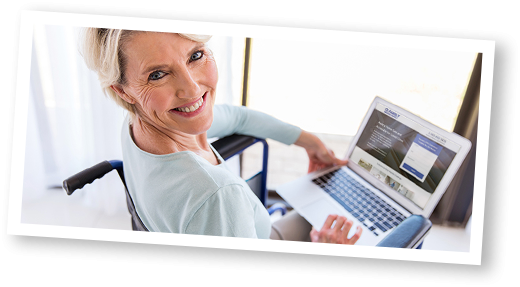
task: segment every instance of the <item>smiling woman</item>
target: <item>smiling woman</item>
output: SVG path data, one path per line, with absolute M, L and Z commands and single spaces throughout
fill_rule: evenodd
M 141 32 L 133 35 L 131 40 L 122 45 L 126 65 L 122 82 L 110 86 L 120 98 L 132 106 L 135 114 L 131 120 L 134 140 L 142 150 L 155 154 L 167 154 L 181 151 L 196 150 L 199 155 L 214 164 L 218 163 L 209 146 L 200 137 L 206 138 L 205 133 L 211 125 L 213 116 L 213 108 L 218 77 L 216 65 L 211 52 L 201 43 L 184 38 L 178 34 L 168 33 L 145 33 Z
M 91 69 L 97 71 L 102 86 L 107 94 L 130 113 L 123 126 L 122 139 L 124 166 L 126 182 L 140 218 L 149 231 L 257 238 L 270 238 L 271 226 L 269 217 L 264 207 L 245 182 L 229 170 L 222 158 L 208 142 L 207 137 L 221 137 L 236 133 L 271 139 L 287 144 L 295 144 L 305 148 L 310 159 L 310 170 L 333 164 L 344 164 L 314 135 L 262 113 L 241 107 L 225 106 L 214 106 L 218 76 L 215 60 L 204 42 L 209 38 L 183 34 L 117 30 L 89 28 L 85 31 L 85 59 Z M 343 217 L 331 215 L 320 232 L 310 232 L 309 224 L 297 232 L 303 232 L 313 241 L 349 244 L 355 243 L 361 234 L 361 228 L 351 239 L 347 237 L 353 222 Z M 288 219 L 304 220 L 293 213 Z

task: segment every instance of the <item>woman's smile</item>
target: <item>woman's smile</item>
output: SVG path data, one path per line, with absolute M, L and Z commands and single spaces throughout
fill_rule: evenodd
M 178 115 L 186 117 L 193 117 L 199 114 L 204 111 L 206 100 L 205 102 L 206 92 L 200 99 L 196 101 L 182 106 L 177 108 L 171 109 L 170 112 L 171 112 Z

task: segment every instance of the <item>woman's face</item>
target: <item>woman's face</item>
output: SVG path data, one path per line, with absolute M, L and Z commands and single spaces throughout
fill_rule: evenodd
M 125 85 L 114 89 L 124 100 L 135 105 L 137 116 L 143 121 L 162 131 L 195 135 L 206 132 L 211 125 L 213 118 L 213 108 L 218 77 L 216 64 L 210 51 L 205 47 L 204 43 L 195 42 L 172 33 L 140 32 L 133 35 L 123 47 L 123 52 L 126 60 Z

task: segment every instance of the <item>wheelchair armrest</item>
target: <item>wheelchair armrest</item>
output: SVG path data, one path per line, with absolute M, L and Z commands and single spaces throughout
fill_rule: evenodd
M 224 160 L 226 160 L 235 155 L 238 154 L 248 147 L 256 142 L 257 140 L 255 137 L 243 135 L 234 134 L 229 136 L 221 138 L 211 144 L 218 152 Z
M 406 248 L 415 248 L 422 240 L 430 229 L 432 225 L 430 220 L 420 215 L 412 215 L 399 224 L 394 230 L 381 241 L 376 246 L 383 247 Z

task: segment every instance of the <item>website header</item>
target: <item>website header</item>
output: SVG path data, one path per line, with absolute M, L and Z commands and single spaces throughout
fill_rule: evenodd
M 385 114 L 415 130 L 425 137 L 426 137 L 435 142 L 455 152 L 459 152 L 460 146 L 457 144 L 436 133 L 414 121 L 410 119 L 398 112 L 382 104 L 378 103 L 375 109 Z

